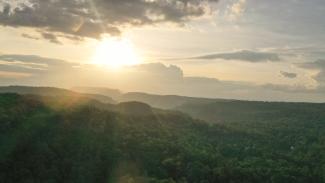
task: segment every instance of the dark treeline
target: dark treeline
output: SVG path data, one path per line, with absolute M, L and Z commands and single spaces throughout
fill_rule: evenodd
M 274 117 L 268 113 L 256 115 L 256 120 L 251 117 L 244 122 L 235 120 L 231 123 L 210 124 L 197 120 L 178 112 L 154 109 L 145 104 L 134 102 L 123 103 L 118 105 L 104 104 L 90 99 L 67 97 L 47 97 L 11 94 L 0 94 L 0 182 L 52 183 L 57 182 L 128 182 L 132 183 L 143 182 L 154 183 L 183 182 L 204 183 L 223 182 L 245 182 L 249 183 L 260 182 L 281 182 L 286 183 L 325 182 L 325 121 L 323 109 L 315 108 L 313 113 L 306 115 L 298 110 L 287 110 L 285 105 L 276 105 L 283 108 L 283 114 Z M 307 104 L 300 109 L 308 108 Z

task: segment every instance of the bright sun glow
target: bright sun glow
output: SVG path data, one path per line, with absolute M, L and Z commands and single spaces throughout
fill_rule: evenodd
M 134 50 L 133 46 L 130 41 L 129 41 L 125 39 L 103 39 L 97 47 L 93 59 L 94 64 L 108 66 L 114 68 L 118 68 L 124 66 L 135 65 L 140 63 L 140 61 L 137 55 Z

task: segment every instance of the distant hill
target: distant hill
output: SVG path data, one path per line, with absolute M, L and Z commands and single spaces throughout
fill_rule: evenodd
M 246 101 L 237 100 L 221 99 L 200 98 L 171 95 L 161 95 L 149 94 L 138 92 L 130 92 L 120 94 L 119 97 L 113 98 L 117 101 L 123 102 L 132 101 L 137 101 L 149 104 L 154 107 L 165 109 L 175 110 L 186 113 L 195 118 L 204 120 L 210 123 L 227 123 L 231 124 L 243 122 L 273 120 L 284 120 L 284 118 L 289 118 L 297 120 L 301 118 L 312 118 L 313 116 L 324 117 L 325 111 L 325 104 L 317 103 L 301 103 L 279 102 Z
M 226 101 L 222 99 L 197 98 L 193 97 L 180 96 L 174 95 L 160 95 L 150 94 L 138 92 L 129 92 L 124 94 L 123 94 L 116 100 L 123 101 L 138 101 L 150 104 L 152 106 L 165 109 L 172 109 L 182 105 L 186 103 L 199 103 L 197 104 L 204 103 L 208 103 L 214 101 Z
M 116 89 L 112 89 L 104 87 L 73 87 L 71 90 L 80 92 L 85 93 L 97 94 L 111 97 L 111 98 L 115 99 L 121 96 L 122 94 L 122 92 L 120 90 Z
M 206 103 L 214 101 L 229 101 L 227 100 L 221 99 L 199 98 L 182 96 L 172 95 L 163 95 L 149 94 L 141 92 L 131 92 L 123 93 L 118 90 L 102 87 L 77 87 L 73 88 L 74 91 L 91 93 L 104 95 L 112 98 L 117 101 L 122 102 L 133 101 L 137 101 L 141 102 L 146 103 L 154 107 L 165 109 L 172 109 L 186 103 Z
M 84 93 L 77 92 L 65 89 L 53 87 L 42 87 L 22 86 L 1 86 L 0 89 L 0 93 L 9 93 L 26 94 L 30 94 L 46 96 L 56 96 L 85 97 L 94 99 L 107 103 L 117 103 L 110 97 L 105 95 Z
M 325 123 L 324 112 L 308 104 L 299 104 L 296 110 L 282 103 L 270 104 L 262 103 L 252 108 L 246 103 L 222 104 L 228 112 L 234 112 L 235 116 L 246 113 L 253 113 L 249 121 L 237 123 L 209 124 L 175 111 L 154 109 L 146 104 L 137 102 L 127 102 L 115 105 L 99 102 L 89 98 L 60 95 L 51 96 L 23 95 L 8 93 L 0 95 L 0 182 L 10 183 L 21 182 L 40 182 L 44 183 L 63 182 L 107 182 L 111 183 L 130 182 L 165 183 L 186 182 L 190 183 L 203 182 L 230 182 L 234 183 L 253 182 L 277 183 L 288 182 L 325 182 L 324 170 L 325 158 L 324 140 L 325 136 Z M 278 108 L 285 113 L 277 118 L 272 110 Z M 303 108 L 313 108 L 307 110 L 310 114 L 304 113 Z M 223 112 L 219 115 L 225 114 L 230 119 L 230 114 Z M 259 119 L 260 112 L 264 120 Z M 268 116 L 264 111 L 271 111 Z M 271 109 L 267 105 L 275 105 Z
M 122 93 L 118 90 L 106 88 L 87 87 L 73 88 L 77 91 L 73 91 L 59 88 L 47 87 L 10 86 L 8 87 L 0 87 L 0 93 L 11 92 L 11 93 L 28 94 L 33 94 L 47 96 L 66 96 L 67 98 L 72 97 L 83 97 L 96 100 L 107 103 L 128 102 L 135 104 L 145 103 L 155 108 L 175 110 L 185 113 L 195 118 L 203 120 L 212 123 L 227 123 L 232 124 L 260 120 L 258 121 L 273 120 L 281 120 L 286 117 L 289 118 L 299 120 L 299 118 L 306 117 L 318 116 L 321 114 L 325 114 L 325 104 L 317 103 L 300 103 L 278 102 L 242 101 L 238 100 L 218 99 L 200 98 L 172 95 L 161 95 L 149 94 L 138 92 L 134 92 Z M 141 114 L 141 109 L 137 112 L 137 105 L 134 105 L 133 109 L 129 110 L 123 107 L 121 103 L 121 109 Z M 85 94 L 81 92 L 94 92 L 92 93 Z M 114 101 L 110 95 L 115 96 Z M 133 103 L 137 101 L 141 103 Z M 143 104 L 144 109 L 145 104 Z
M 321 117 L 325 119 L 325 104 L 319 103 L 299 103 L 277 102 L 269 102 L 247 101 L 217 101 L 219 102 L 199 103 L 185 103 L 173 109 L 189 114 L 193 117 L 207 121 L 211 123 L 235 123 L 256 121 L 275 120 L 279 120 L 288 118 L 292 119 L 300 120 L 304 118 L 310 118 Z

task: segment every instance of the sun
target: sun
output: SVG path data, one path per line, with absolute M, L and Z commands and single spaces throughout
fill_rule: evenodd
M 114 68 L 119 68 L 125 66 L 135 65 L 140 63 L 140 59 L 136 53 L 132 44 L 129 40 L 120 38 L 104 38 L 98 45 L 96 49 L 95 53 L 93 57 L 93 63 L 99 65 L 108 66 Z

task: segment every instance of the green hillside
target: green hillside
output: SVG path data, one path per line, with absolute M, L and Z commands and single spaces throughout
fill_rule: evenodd
M 150 182 L 155 183 L 166 182 L 250 182 L 325 182 L 325 119 L 320 115 L 310 118 L 303 118 L 299 111 L 282 121 L 275 120 L 271 118 L 267 121 L 256 120 L 248 124 L 255 127 L 220 124 L 212 125 L 192 118 L 179 112 L 155 109 L 145 104 L 137 102 L 129 102 L 116 105 L 102 103 L 94 100 L 56 96 L 49 97 L 32 95 L 0 94 L 0 182 L 52 182 Z M 299 116 L 299 121 L 289 121 L 295 115 Z

